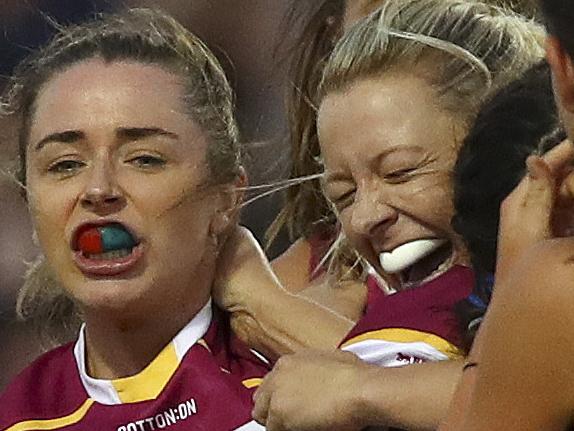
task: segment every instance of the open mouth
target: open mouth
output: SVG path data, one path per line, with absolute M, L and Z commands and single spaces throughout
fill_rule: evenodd
M 418 240 L 404 245 L 396 249 L 391 253 L 381 253 L 380 258 L 381 267 L 386 272 L 394 274 L 399 278 L 402 289 L 412 287 L 435 278 L 448 270 L 452 265 L 454 258 L 454 249 L 450 242 L 443 240 Z
M 143 255 L 143 247 L 136 237 L 127 227 L 120 223 L 113 222 L 101 224 L 87 224 L 82 226 L 76 231 L 73 242 L 74 260 L 79 269 L 87 275 L 112 276 L 121 274 L 133 268 Z
M 447 271 L 451 266 L 454 254 L 451 243 L 446 243 L 439 248 L 410 267 L 401 272 L 401 280 L 406 287 L 428 281 Z

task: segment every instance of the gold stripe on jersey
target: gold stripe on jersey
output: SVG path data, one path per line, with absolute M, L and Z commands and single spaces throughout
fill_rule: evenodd
M 180 362 L 177 355 L 174 343 L 170 343 L 144 370 L 137 375 L 115 380 L 111 382 L 119 397 L 122 403 L 130 403 L 146 401 L 156 399 L 176 372 Z
M 434 334 L 419 331 L 410 329 L 400 328 L 387 328 L 369 332 L 357 336 L 345 342 L 340 348 L 345 348 L 363 341 L 372 340 L 383 340 L 388 342 L 403 343 L 410 343 L 423 342 L 429 345 L 448 356 L 451 359 L 459 358 L 463 356 L 463 352 L 453 344 Z
M 242 383 L 245 387 L 249 389 L 260 386 L 263 380 L 263 378 L 252 378 L 244 380 L 243 379 Z
M 6 431 L 42 431 L 55 430 L 76 424 L 82 420 L 87 413 L 94 402 L 92 399 L 87 399 L 82 406 L 81 406 L 73 413 L 64 417 L 45 420 L 29 420 L 15 424 L 7 429 Z

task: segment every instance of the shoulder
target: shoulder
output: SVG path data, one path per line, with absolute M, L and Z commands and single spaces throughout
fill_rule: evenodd
M 82 388 L 76 369 L 72 343 L 47 352 L 37 359 L 16 377 L 0 397 L 0 404 L 2 408 L 2 414 L 0 418 L 0 430 L 17 423 L 32 419 L 37 420 L 50 419 L 64 416 L 70 413 L 70 409 L 75 410 L 82 401 L 86 401 L 86 395 Z

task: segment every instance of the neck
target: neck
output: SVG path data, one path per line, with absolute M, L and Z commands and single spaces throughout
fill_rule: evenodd
M 205 302 L 183 313 L 164 313 L 160 315 L 152 315 L 140 320 L 121 320 L 91 315 L 85 312 L 86 330 L 85 334 L 87 371 L 92 378 L 111 380 L 136 375 L 149 365 L 153 360 L 175 336 L 201 310 Z

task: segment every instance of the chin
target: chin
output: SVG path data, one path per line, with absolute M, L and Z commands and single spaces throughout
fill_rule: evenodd
M 141 309 L 144 314 L 143 308 L 144 300 L 146 296 L 145 284 L 138 280 L 83 280 L 70 289 L 68 289 L 69 294 L 80 306 L 80 308 L 91 313 L 100 313 L 104 315 L 115 314 L 119 317 L 126 317 L 135 313 L 140 314 L 136 311 Z

